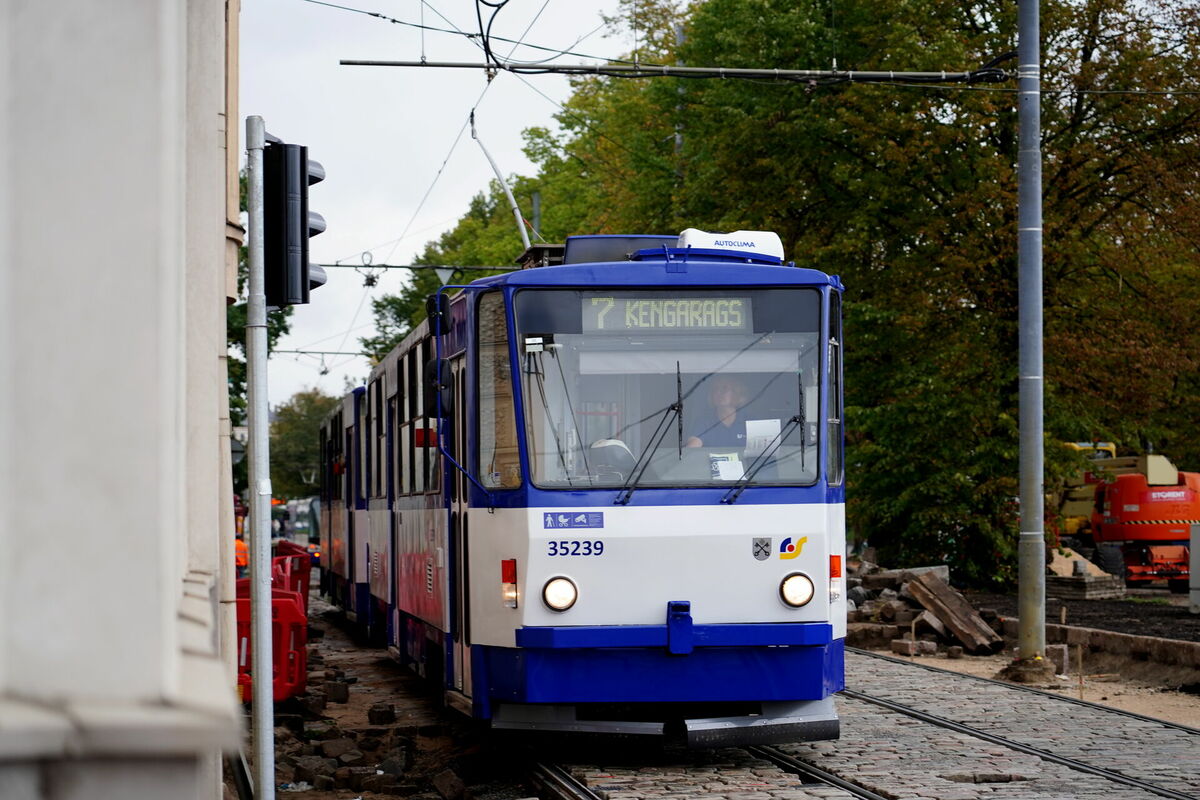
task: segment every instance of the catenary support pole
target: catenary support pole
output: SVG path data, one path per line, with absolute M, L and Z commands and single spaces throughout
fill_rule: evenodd
M 246 122 L 248 161 L 249 271 L 249 291 L 246 333 L 249 449 L 250 529 L 248 534 L 250 557 L 252 672 L 252 742 L 255 800 L 274 800 L 274 757 L 272 620 L 270 571 L 271 557 L 271 489 L 269 466 L 267 373 L 267 324 L 264 265 L 264 187 L 263 154 L 265 143 L 265 126 L 261 117 L 249 116 Z
M 1018 213 L 1019 367 L 1019 419 L 1020 499 L 1018 656 L 1025 663 L 1043 655 L 1045 648 L 1045 586 L 1043 389 L 1042 224 L 1042 185 L 1040 135 L 1040 45 L 1039 0 L 1020 0 L 1018 11 Z

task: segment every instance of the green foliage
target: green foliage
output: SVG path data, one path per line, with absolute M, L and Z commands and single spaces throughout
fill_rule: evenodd
M 472 201 L 469 210 L 454 229 L 442 235 L 438 241 L 430 244 L 413 263 L 418 265 L 481 266 L 497 265 L 497 272 L 511 271 L 521 253 L 522 245 L 515 221 L 499 182 L 492 181 L 489 195 L 478 194 Z M 436 292 L 441 285 L 439 278 L 434 270 L 414 270 L 410 282 L 399 294 L 372 299 L 376 335 L 359 339 L 366 351 L 378 362 L 425 318 L 425 303 L 428 296 Z M 514 195 L 525 199 L 524 207 L 529 207 L 528 199 L 537 184 L 517 177 L 510 185 Z M 476 271 L 468 272 L 456 271 L 451 278 L 452 283 L 467 282 L 491 273 Z
M 286 499 L 302 498 L 315 494 L 319 487 L 320 449 L 318 432 L 322 421 L 337 405 L 339 399 L 325 395 L 315 388 L 296 393 L 285 403 L 277 407 L 270 428 L 270 451 L 272 491 L 275 497 Z
M 570 233 L 673 232 L 684 228 L 777 230 L 798 265 L 841 275 L 846 286 L 848 523 L 853 538 L 876 545 L 889 564 L 949 561 L 955 574 L 977 584 L 1004 583 L 1014 574 L 1017 531 L 1017 121 L 1015 87 L 925 87 L 847 84 L 812 86 L 768 82 L 580 79 L 559 118 L 561 134 L 529 129 L 525 150 L 540 170 L 536 178 L 517 180 L 519 198 L 541 191 L 546 238 L 557 240 Z M 1047 486 L 1078 465 L 1058 440 L 1112 439 L 1133 453 L 1153 445 L 1183 468 L 1200 469 L 1200 436 L 1191 411 L 1200 386 L 1200 286 L 1198 282 L 1200 98 L 1164 92 L 1189 86 L 1200 71 L 1200 3 L 1128 0 L 1045 0 L 1042 5 L 1043 57 L 1043 97 L 1044 271 Z M 971 69 L 1015 49 L 1016 5 L 1002 0 L 852 1 L 832 6 L 823 0 L 710 0 L 693 3 L 681 18 L 668 1 L 626 0 L 622 17 L 639 19 L 641 61 L 736 67 L 823 68 L 919 70 Z M 495 188 L 475 201 L 456 229 L 425 251 L 426 263 L 474 263 L 468 257 L 512 258 L 515 250 L 497 251 L 512 224 Z M 428 281 L 387 311 L 397 332 L 420 318 Z M 1160 94 L 1087 93 L 1131 88 Z M 686 26 L 682 45 L 673 36 L 677 20 Z
M 1126 598 L 1127 602 L 1136 604 L 1168 606 L 1172 605 L 1170 600 L 1165 597 L 1131 597 Z

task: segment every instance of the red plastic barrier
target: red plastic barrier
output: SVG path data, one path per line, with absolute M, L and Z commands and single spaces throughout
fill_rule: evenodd
M 308 601 L 312 564 L 311 558 L 306 547 L 285 540 L 281 540 L 276 547 L 276 556 L 272 561 L 272 587 L 288 589 L 299 594 L 306 614 L 308 610 Z
M 273 700 L 280 701 L 301 693 L 306 690 L 307 670 L 307 616 L 302 598 L 298 592 L 282 588 L 273 580 L 272 606 Z M 238 690 L 242 703 L 251 700 L 251 679 L 252 665 L 250 587 L 249 579 L 237 580 L 237 632 Z

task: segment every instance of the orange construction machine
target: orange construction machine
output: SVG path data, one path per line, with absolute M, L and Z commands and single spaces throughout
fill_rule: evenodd
M 1200 473 L 1179 472 L 1164 455 L 1104 459 L 1103 463 L 1104 481 L 1095 485 L 1094 503 L 1090 519 L 1090 536 L 1096 548 L 1094 560 L 1108 572 L 1124 577 L 1128 586 L 1147 585 L 1150 581 L 1166 579 L 1171 592 L 1186 592 L 1188 588 L 1190 531 L 1193 524 L 1200 524 Z M 1075 536 L 1087 535 L 1081 530 Z

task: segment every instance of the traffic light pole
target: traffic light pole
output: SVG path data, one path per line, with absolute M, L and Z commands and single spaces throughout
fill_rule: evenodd
M 271 557 L 271 488 L 269 465 L 267 372 L 268 343 L 265 288 L 264 221 L 264 170 L 265 126 L 261 117 L 249 116 L 246 122 L 248 164 L 249 268 L 249 291 L 246 333 L 249 449 L 250 529 L 248 535 L 250 559 L 252 673 L 252 742 L 255 800 L 275 800 L 274 778 L 275 766 L 273 709 L 272 596 L 270 573 Z

